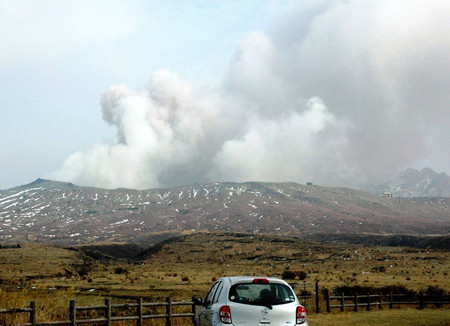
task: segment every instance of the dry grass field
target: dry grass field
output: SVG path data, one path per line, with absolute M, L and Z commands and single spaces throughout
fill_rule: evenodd
M 352 313 L 354 312 L 326 314 L 311 314 L 308 318 L 310 326 L 333 326 L 337 325 L 356 326 L 412 326 L 446 326 L 450 325 L 450 310 L 439 309 L 433 310 L 402 309 L 398 310 L 389 310 Z
M 287 271 L 297 273 L 304 272 L 305 280 L 289 280 L 300 284 L 297 289 L 313 292 L 314 281 L 318 280 L 321 288 L 333 289 L 338 286 L 353 285 L 379 287 L 388 286 L 403 286 L 414 291 L 425 290 L 431 286 L 438 287 L 449 293 L 448 273 L 449 269 L 449 251 L 393 247 L 369 247 L 339 244 L 322 244 L 295 239 L 269 236 L 219 233 L 189 235 L 166 243 L 151 254 L 143 252 L 141 260 L 129 261 L 125 259 L 101 259 L 96 255 L 87 255 L 82 246 L 71 248 L 32 243 L 22 244 L 21 248 L 0 249 L 0 308 L 26 307 L 30 300 L 36 300 L 42 307 L 42 314 L 60 316 L 72 298 L 82 305 L 103 303 L 105 297 L 112 297 L 115 303 L 143 296 L 147 300 L 162 300 L 166 297 L 171 297 L 175 300 L 186 300 L 195 295 L 204 296 L 214 280 L 224 275 L 262 275 L 282 277 Z M 349 314 L 311 317 L 314 325 L 343 324 L 335 321 Z M 449 317 L 448 310 L 442 309 L 431 313 L 446 321 Z M 384 311 L 375 313 L 388 321 Z M 357 322 L 353 325 L 367 325 Z M 362 313 L 356 318 L 364 318 Z

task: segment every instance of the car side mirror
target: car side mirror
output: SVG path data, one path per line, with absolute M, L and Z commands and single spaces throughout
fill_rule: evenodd
M 203 305 L 203 299 L 200 297 L 193 297 L 192 300 L 195 306 L 196 305 Z

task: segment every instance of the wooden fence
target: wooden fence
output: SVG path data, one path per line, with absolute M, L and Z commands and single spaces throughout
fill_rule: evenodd
M 36 304 L 35 300 L 30 302 L 30 307 L 25 308 L 5 309 L 0 309 L 0 314 L 13 314 L 22 313 L 29 314 L 29 322 L 17 325 L 25 326 L 66 325 L 73 326 L 89 324 L 113 325 L 114 322 L 127 321 L 135 321 L 135 325 L 139 326 L 143 325 L 143 321 L 147 319 L 163 319 L 166 326 L 171 326 L 174 319 L 179 318 L 189 318 L 192 325 L 193 324 L 196 308 L 192 301 L 172 302 L 170 298 L 166 298 L 166 302 L 161 302 L 157 303 L 151 302 L 144 302 L 141 297 L 137 303 L 117 304 L 112 304 L 110 299 L 105 299 L 105 305 L 89 306 L 77 306 L 75 300 L 70 300 L 69 311 L 69 320 L 57 321 L 52 321 L 38 322 Z M 130 310 L 130 308 L 136 311 L 132 315 L 120 316 L 113 314 L 113 309 L 116 311 Z M 190 312 L 174 313 L 173 306 L 190 306 Z M 145 308 L 155 308 L 157 307 L 165 307 L 165 313 L 145 312 Z M 85 315 L 81 316 L 85 311 L 95 311 L 97 316 L 93 318 Z
M 319 297 L 320 299 L 319 288 L 319 281 L 315 280 L 317 281 L 312 282 L 290 283 L 291 287 L 294 289 L 301 304 L 305 307 L 307 311 L 312 311 L 313 308 L 316 313 L 320 313 L 320 302 Z
M 346 311 L 346 308 L 351 308 L 355 313 L 359 309 L 363 309 L 370 311 L 372 307 L 378 307 L 378 309 L 383 309 L 383 306 L 389 306 L 390 310 L 394 308 L 394 306 L 416 305 L 419 309 L 423 309 L 428 305 L 433 305 L 437 307 L 445 306 L 450 304 L 450 295 L 424 295 L 422 291 L 418 295 L 410 296 L 403 294 L 395 294 L 391 293 L 387 294 L 373 294 L 359 295 L 355 293 L 352 295 L 347 295 L 343 294 L 335 296 L 330 296 L 329 292 L 326 288 L 325 293 L 326 311 L 331 313 L 331 309 L 336 308 L 340 309 L 341 312 Z
M 0 309 L 0 317 L 4 314 L 8 314 L 12 317 L 22 314 L 22 320 L 28 319 L 27 323 L 17 324 L 23 326 L 66 325 L 73 326 L 89 324 L 104 325 L 110 326 L 119 322 L 130 321 L 132 325 L 143 326 L 146 319 L 161 319 L 159 325 L 172 326 L 174 319 L 185 318 L 184 323 L 193 325 L 196 307 L 192 301 L 173 302 L 167 297 L 165 302 L 144 302 L 141 297 L 136 303 L 118 304 L 112 304 L 110 299 L 106 299 L 104 305 L 90 306 L 77 306 L 75 300 L 70 300 L 69 311 L 69 320 L 38 322 L 37 317 L 36 301 L 31 301 L 28 308 Z M 450 302 L 450 295 L 427 296 L 420 292 L 418 296 L 407 296 L 403 294 L 397 294 L 357 295 L 359 294 L 331 296 L 326 288 L 322 297 L 326 304 L 326 311 L 330 313 L 333 308 L 342 311 L 351 309 L 356 312 L 360 309 L 371 310 L 372 306 L 381 309 L 385 306 L 391 308 L 408 305 L 417 305 L 421 310 L 430 304 L 436 307 L 448 306 Z M 306 298 L 315 303 L 305 307 L 313 307 L 316 313 L 320 313 L 319 300 L 319 295 L 310 295 Z M 174 312 L 176 306 L 184 306 L 184 312 Z M 316 293 L 319 294 L 318 282 L 315 285 Z M 0 318 L 0 326 L 11 326 L 2 324 Z M 164 312 L 156 310 L 162 307 Z

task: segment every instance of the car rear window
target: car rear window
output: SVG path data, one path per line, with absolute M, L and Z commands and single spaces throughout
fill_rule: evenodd
M 250 283 L 241 283 L 232 285 L 229 292 L 229 299 L 230 301 L 244 304 L 268 306 L 289 303 L 295 301 L 295 297 L 291 289 L 287 286 L 283 284 L 269 283 L 264 284 Z

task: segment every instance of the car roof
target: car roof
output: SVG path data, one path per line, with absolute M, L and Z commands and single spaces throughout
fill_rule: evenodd
M 223 277 L 223 279 L 227 279 L 229 280 L 231 284 L 242 283 L 249 283 L 253 282 L 254 279 L 267 279 L 269 283 L 289 284 L 287 282 L 279 278 L 262 276 L 232 276 L 228 277 Z

